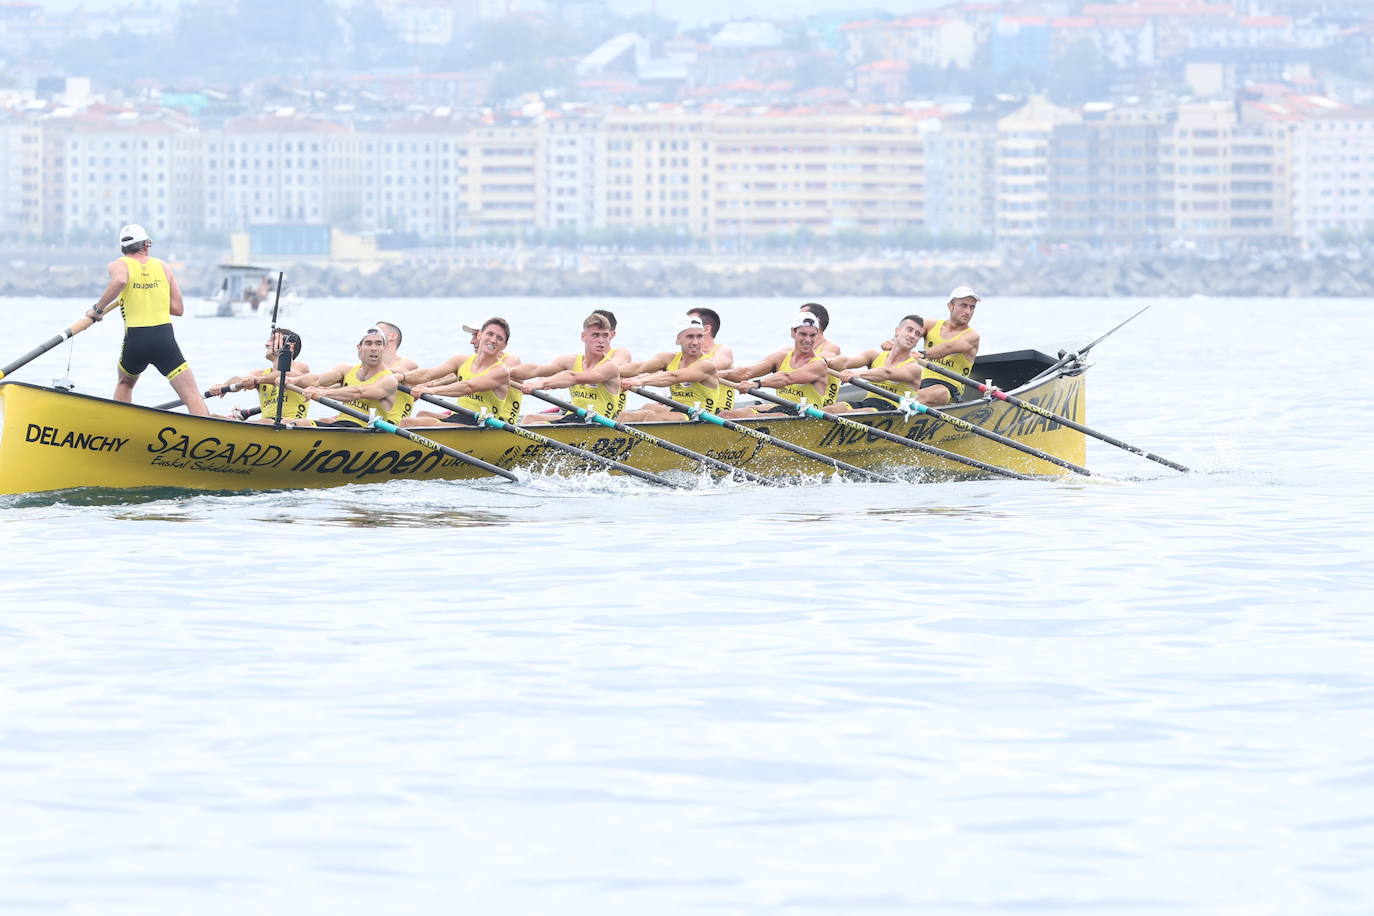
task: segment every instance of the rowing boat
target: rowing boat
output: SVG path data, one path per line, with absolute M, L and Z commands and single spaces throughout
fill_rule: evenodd
M 0 381 L 0 494 L 20 494 L 83 487 L 133 488 L 166 487 L 221 491 L 313 488 L 404 479 L 472 479 L 489 473 L 441 452 L 375 429 L 285 428 L 185 415 L 27 383 Z M 967 476 L 968 467 L 853 428 L 804 417 L 769 417 L 740 420 L 742 425 L 861 468 L 925 471 L 938 476 Z M 1085 366 L 1076 360 L 1058 361 L 1034 349 L 979 357 L 973 375 L 1045 411 L 1085 423 Z M 822 475 L 833 470 L 746 434 L 684 419 L 635 425 L 684 448 L 764 476 Z M 859 423 L 978 460 L 1028 474 L 1059 475 L 1064 468 L 977 436 L 934 418 L 895 411 L 849 415 Z M 945 408 L 951 415 L 1076 464 L 1085 462 L 1085 436 L 1049 418 L 997 399 L 978 397 Z M 447 424 L 418 430 L 431 440 L 505 469 L 573 473 L 587 468 L 524 438 L 499 429 Z M 537 427 L 547 436 L 649 472 L 697 471 L 692 462 L 626 433 L 593 424 L 560 424 Z

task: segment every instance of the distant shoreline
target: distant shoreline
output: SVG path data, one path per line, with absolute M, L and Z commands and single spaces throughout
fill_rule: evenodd
M 354 267 L 283 264 L 287 287 L 308 296 L 393 297 L 710 298 L 775 296 L 785 298 L 942 296 L 955 285 L 969 285 L 991 296 L 1208 297 L 1374 297 L 1374 259 L 1350 254 L 1243 253 L 1216 257 L 1190 253 L 1108 255 L 1067 253 L 1011 257 L 988 252 L 911 254 L 846 260 L 830 257 L 827 264 L 805 256 L 747 258 L 706 255 L 570 254 L 565 252 L 499 250 L 391 261 L 367 273 Z M 95 297 L 104 286 L 105 252 L 91 252 L 83 263 L 14 261 L 23 264 L 0 280 L 0 297 Z M 179 282 L 188 301 L 208 295 L 217 280 L 215 254 L 198 254 L 176 259 Z

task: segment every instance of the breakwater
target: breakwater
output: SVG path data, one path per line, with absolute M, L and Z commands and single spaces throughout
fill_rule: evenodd
M 580 254 L 501 251 L 396 259 L 363 269 L 349 266 L 281 263 L 289 286 L 308 296 L 413 297 L 518 296 L 559 297 L 685 297 L 776 296 L 790 298 L 877 296 L 941 296 L 955 285 L 969 285 L 989 296 L 1095 296 L 1374 297 L 1374 257 L 1340 254 L 1247 253 L 1216 256 L 1181 253 L 1106 255 L 995 256 L 982 253 L 963 258 L 945 253 L 848 260 L 799 256 L 757 259 L 708 255 Z M 95 256 L 88 263 L 30 263 L 0 279 L 0 296 L 97 296 L 105 284 L 104 263 Z M 180 284 L 188 298 L 208 294 L 216 281 L 217 256 L 211 253 L 178 259 Z

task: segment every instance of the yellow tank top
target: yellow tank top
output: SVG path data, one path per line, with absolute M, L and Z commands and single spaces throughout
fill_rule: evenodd
M 965 353 L 952 353 L 934 361 L 945 367 L 966 377 L 971 375 L 973 360 Z M 947 338 L 943 334 L 943 326 L 947 320 L 939 318 L 925 337 L 926 346 L 929 347 L 955 340 L 968 330 L 968 328 Z M 920 379 L 923 383 L 928 379 L 933 379 L 957 386 L 962 389 L 963 385 L 927 367 L 922 372 Z
M 736 390 L 728 386 L 721 386 L 723 401 L 719 410 L 728 410 L 733 408 L 735 400 Z M 717 343 L 712 347 L 710 351 L 704 354 L 704 358 L 713 360 L 716 353 L 721 345 Z
M 839 392 L 839 382 L 835 377 L 827 375 L 816 383 L 796 383 L 776 390 L 777 396 L 793 403 L 799 403 L 803 401 L 814 407 L 823 407 L 834 403 Z M 792 353 L 788 352 L 777 372 L 787 372 L 799 367 L 794 367 L 791 362 Z M 822 385 L 818 390 L 817 384 Z
M 605 384 L 578 384 L 570 388 L 571 401 L 574 405 L 591 410 L 609 419 L 617 417 L 624 408 L 628 394 L 622 390 L 614 391 Z M 575 358 L 572 372 L 583 372 L 584 354 L 578 354 Z M 610 359 L 610 352 L 597 364 L 600 365 Z
M 670 386 L 671 397 L 675 400 L 688 405 L 693 405 L 712 413 L 726 409 L 724 392 L 734 390 L 718 383 L 713 388 L 700 382 L 687 383 L 682 382 Z M 672 357 L 666 368 L 667 371 L 675 371 L 681 368 L 684 354 L 680 351 Z
M 880 381 L 872 380 L 866 380 L 871 385 L 891 393 L 892 397 L 887 397 L 869 392 L 869 396 L 890 402 L 893 407 L 897 407 L 901 397 L 906 396 L 915 397 L 917 393 L 917 387 L 909 384 L 891 380 Z M 872 364 L 873 369 L 886 366 L 892 351 L 881 351 Z M 907 359 L 897 365 L 906 365 L 914 361 L 914 355 L 910 355 Z
M 307 416 L 309 401 L 299 392 L 287 389 L 283 398 L 281 415 L 283 419 L 303 419 Z M 260 401 L 261 416 L 267 418 L 276 418 L 278 387 L 274 381 L 258 385 L 257 390 Z M 255 375 L 279 379 L 279 372 L 272 369 L 258 370 Z
M 522 399 L 522 392 L 513 384 L 508 384 L 505 399 L 497 398 L 495 390 L 488 390 L 457 398 L 457 403 L 466 408 L 475 412 L 484 412 L 506 423 L 514 423 L 519 419 Z M 474 372 L 473 367 L 477 358 L 477 353 L 468 358 L 455 374 L 458 381 L 467 381 L 486 374 L 497 366 L 504 364 L 505 354 L 503 353 L 494 364 L 481 372 Z
M 162 261 L 149 256 L 145 263 L 127 255 L 119 259 L 128 267 L 128 279 L 120 295 L 119 304 L 122 308 L 125 327 L 149 327 L 170 323 L 170 288 Z
M 356 399 L 345 403 L 356 410 L 377 414 L 383 419 L 393 424 L 408 416 L 413 408 L 413 398 L 398 391 L 391 407 L 385 410 L 381 402 L 369 399 Z M 366 385 L 374 376 L 370 376 L 368 380 L 360 379 L 358 372 L 363 367 L 359 364 L 349 369 L 343 379 L 343 387 L 352 387 Z M 355 418 L 344 415 L 341 419 L 356 422 Z

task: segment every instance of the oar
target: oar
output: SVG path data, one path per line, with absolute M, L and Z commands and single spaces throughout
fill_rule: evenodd
M 348 405 L 320 394 L 313 399 L 329 408 L 357 419 L 367 425 L 400 436 L 417 444 L 512 481 L 518 481 L 517 476 L 510 471 L 434 441 L 393 424 L 379 417 L 374 417 Z M 292 385 L 291 389 L 303 393 L 302 389 Z
M 1066 352 L 1062 351 L 1058 361 L 1038 374 L 1036 378 L 1043 377 L 1054 373 L 1062 366 L 1074 360 L 1078 360 L 1087 355 L 1089 351 L 1119 330 L 1131 321 L 1150 308 L 1149 304 L 1085 346 L 1081 350 Z
M 904 401 L 903 407 L 909 406 L 918 413 L 925 414 L 950 425 L 963 432 L 974 434 L 1085 476 L 1091 476 L 1091 472 L 1087 469 L 1061 458 L 968 422 L 938 409 L 914 402 Z M 886 397 L 890 397 L 891 393 L 858 378 L 848 381 L 860 389 Z M 838 372 L 830 370 L 832 374 L 839 376 Z
M 79 333 L 90 327 L 95 323 L 96 319 L 84 316 L 61 332 L 11 363 L 0 368 L 0 379 L 4 378 L 25 365 Z
M 456 403 L 432 394 L 422 394 L 419 398 L 451 411 L 476 425 L 483 425 L 508 432 L 551 449 L 559 451 L 605 468 L 612 469 L 664 487 L 681 489 L 682 485 L 655 474 L 634 467 L 531 431 L 527 428 L 507 423 L 494 417 L 480 415 Z M 400 385 L 399 389 L 408 394 L 412 393 L 410 386 Z
M 918 363 L 963 384 L 972 386 L 978 391 L 1061 425 L 1093 437 L 1117 447 L 1185 473 L 1191 472 L 1189 468 L 1119 440 L 1053 412 L 1004 392 L 994 386 L 978 383 L 970 378 L 963 376 L 932 360 L 917 359 Z
M 292 360 L 289 346 L 283 345 L 277 356 L 276 367 L 280 374 L 278 385 L 274 423 L 274 427 L 278 428 L 282 426 L 282 417 L 287 378 Z M 269 341 L 275 340 L 277 335 L 277 320 L 279 312 L 280 299 L 284 276 L 284 272 L 279 271 L 271 322 Z
M 985 463 L 962 455 L 904 437 L 879 428 L 856 422 L 846 417 L 828 413 L 815 407 L 794 402 L 764 392 L 757 387 L 740 392 L 791 409 L 797 416 L 805 416 L 828 421 L 849 429 L 869 435 L 873 435 L 947 460 L 962 464 L 990 473 L 1015 479 L 1030 480 L 1031 476 Z
M 724 473 L 735 474 L 748 481 L 764 485 L 776 485 L 773 481 L 706 455 L 698 453 L 613 419 L 605 417 L 592 410 L 581 407 L 539 391 L 535 391 L 530 395 L 592 422 L 624 433 L 630 436 Z
M 165 410 L 171 410 L 184 404 L 183 399 L 177 399 L 156 406 L 152 409 Z M 224 388 L 224 393 L 226 393 L 243 390 L 238 384 Z M 209 388 L 202 392 L 202 397 L 209 398 L 214 396 Z
M 716 425 L 823 464 L 860 478 L 881 482 L 896 482 L 895 478 L 869 471 L 797 445 L 716 415 L 678 402 L 644 387 L 638 387 L 631 390 L 643 397 L 682 412 L 693 420 Z

